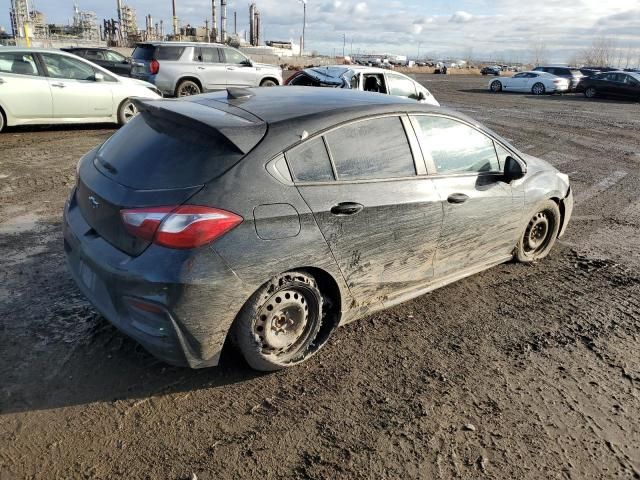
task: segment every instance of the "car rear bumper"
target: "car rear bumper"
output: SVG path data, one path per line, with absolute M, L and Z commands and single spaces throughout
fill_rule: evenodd
M 65 206 L 63 223 L 64 245 L 69 271 L 82 292 L 102 315 L 121 331 L 138 342 L 153 355 L 169 364 L 197 368 L 217 365 L 229 329 L 245 298 L 240 280 L 209 246 L 195 251 L 173 250 L 153 245 L 137 257 L 131 257 L 106 242 L 86 223 L 72 196 Z

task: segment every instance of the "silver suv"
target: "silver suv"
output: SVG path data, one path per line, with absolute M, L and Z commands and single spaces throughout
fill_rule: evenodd
M 227 45 L 208 43 L 174 42 L 138 43 L 132 55 L 132 64 L 131 77 L 143 80 L 153 84 L 166 95 L 183 96 L 194 95 L 207 91 L 224 89 L 228 87 L 274 86 L 283 84 L 281 67 L 255 63 L 239 51 Z

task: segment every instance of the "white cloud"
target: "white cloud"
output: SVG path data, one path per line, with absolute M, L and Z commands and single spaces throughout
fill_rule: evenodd
M 475 17 L 471 14 L 467 12 L 463 11 L 456 11 L 451 17 L 449 21 L 455 23 L 467 23 L 473 20 L 474 18 Z

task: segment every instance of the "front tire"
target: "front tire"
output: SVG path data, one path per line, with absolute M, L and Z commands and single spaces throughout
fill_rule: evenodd
M 196 95 L 202 93 L 201 87 L 195 82 L 191 80 L 182 80 L 176 88 L 175 97 L 182 97 Z
M 314 344 L 322 325 L 323 298 L 314 278 L 304 272 L 292 271 L 277 276 L 262 287 L 249 299 L 240 312 L 233 326 L 232 337 L 247 362 L 252 368 L 262 371 L 275 371 L 301 363 L 318 351 L 319 346 Z
M 260 87 L 273 87 L 279 85 L 273 80 L 269 79 L 265 79 L 260 83 Z
M 538 206 L 535 213 L 528 223 L 521 238 L 516 247 L 515 253 L 515 257 L 519 262 L 526 263 L 530 263 L 545 258 L 553 247 L 557 239 L 560 227 L 561 217 L 560 211 L 558 205 L 552 200 L 546 200 Z
M 546 91 L 545 85 L 539 82 L 537 83 L 535 83 L 532 88 L 532 93 L 535 95 L 543 95 Z
M 596 97 L 597 96 L 597 92 L 595 88 L 593 87 L 588 87 L 585 91 L 584 93 L 586 98 L 587 98 L 591 99 Z
M 138 113 L 137 107 L 135 105 L 130 99 L 125 99 L 121 104 L 118 111 L 118 123 L 121 127 L 126 124 L 134 118 Z
M 495 93 L 498 93 L 502 91 L 503 87 L 501 82 L 497 80 L 496 80 L 491 83 L 491 91 Z

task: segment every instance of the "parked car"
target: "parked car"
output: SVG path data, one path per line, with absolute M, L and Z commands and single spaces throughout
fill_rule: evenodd
M 282 69 L 278 66 L 256 63 L 236 49 L 222 44 L 170 42 L 153 42 L 151 43 L 138 43 L 132 55 L 132 67 L 131 76 L 154 84 L 166 95 L 181 97 L 232 87 L 271 86 L 282 85 Z
M 489 83 L 489 88 L 492 92 L 497 93 L 502 91 L 525 92 L 530 92 L 536 95 L 559 93 L 567 92 L 569 89 L 569 80 L 547 73 L 539 71 L 520 72 L 510 77 L 505 77 L 493 80 Z
M 131 98 L 135 97 L 153 99 L 161 98 L 160 92 L 151 84 L 137 80 L 114 75 L 101 67 L 76 56 L 59 50 L 27 49 L 8 47 L 0 51 L 0 132 L 5 126 L 45 124 L 84 123 L 114 123 L 125 124 L 138 112 Z
M 599 96 L 610 96 L 631 98 L 640 101 L 640 73 L 615 71 L 600 73 L 586 79 L 581 83 L 581 88 L 587 98 L 593 98 Z
M 580 82 L 584 77 L 584 75 L 579 69 L 562 66 L 539 66 L 533 70 L 539 72 L 544 72 L 569 80 L 569 91 L 574 91 L 577 89 Z
M 131 59 L 128 58 L 116 51 L 105 48 L 69 47 L 71 48 L 63 48 L 62 50 L 76 55 L 104 68 L 115 74 L 123 76 L 130 76 L 131 70 Z
M 404 74 L 374 67 L 348 66 L 337 65 L 333 66 L 308 68 L 297 72 L 287 79 L 284 85 L 293 86 L 305 86 L 341 88 L 359 90 L 392 95 L 400 97 L 404 97 L 435 106 L 439 106 L 438 102 L 428 90 L 419 83 Z
M 484 76 L 489 75 L 500 76 L 502 71 L 501 67 L 497 66 L 486 66 L 481 69 L 481 74 Z
M 172 364 L 199 367 L 216 365 L 228 336 L 234 341 L 249 364 L 259 370 L 276 370 L 306 361 L 324 345 L 336 327 L 511 259 L 529 263 L 544 258 L 567 227 L 574 205 L 568 177 L 544 161 L 522 153 L 488 129 L 461 114 L 398 97 L 341 89 L 291 87 L 236 89 L 181 99 L 137 102 L 140 115 L 79 161 L 77 183 L 64 209 L 64 246 L 70 270 L 76 283 L 103 316 L 158 357 Z

